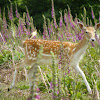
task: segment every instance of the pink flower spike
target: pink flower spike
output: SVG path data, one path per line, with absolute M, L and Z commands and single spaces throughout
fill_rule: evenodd
M 50 83 L 50 89 L 54 88 L 53 87 L 53 85 L 51 81 Z
M 57 94 L 59 94 L 59 91 L 57 91 Z
M 99 24 L 100 22 L 100 10 L 99 12 Z
M 65 100 L 63 96 L 61 100 Z
M 98 45 L 100 46 L 100 38 L 98 41 Z
M 16 4 L 16 11 L 15 11 L 17 19 L 19 16 L 18 15 L 18 11 L 17 6 Z
M 60 69 L 61 68 L 61 64 L 59 64 L 58 68 Z
M 36 88 L 36 91 L 39 92 L 41 90 L 38 88 Z
M 51 0 L 52 4 L 52 8 L 51 15 L 52 13 L 52 18 L 54 18 L 54 7 L 53 0 Z
M 64 74 L 67 75 L 67 73 Z
M 62 17 L 60 17 L 60 21 L 59 24 L 61 28 L 63 25 Z
M 55 28 L 57 28 L 57 24 L 55 18 L 54 21 Z
M 93 42 L 89 42 L 92 44 L 92 47 L 96 47 L 95 46 Z
M 30 21 L 30 19 L 29 12 L 26 13 L 26 14 L 29 21 Z
M 93 20 L 95 18 L 94 13 L 92 7 L 91 8 L 91 12 Z
M 34 97 L 38 100 L 40 99 L 40 96 L 38 94 Z
M 73 35 L 73 42 L 75 42 L 75 39 Z
M 10 20 L 14 19 L 13 18 L 13 14 L 12 5 L 11 3 L 10 10 L 9 12 L 8 10 L 8 15 Z
M 0 9 L 0 18 L 1 16 L 1 7 Z

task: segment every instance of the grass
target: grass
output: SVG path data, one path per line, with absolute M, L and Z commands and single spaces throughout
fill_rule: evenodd
M 36 90 L 35 88 L 36 93 L 40 96 L 40 100 L 92 100 L 99 100 L 100 96 L 99 97 L 100 91 L 100 44 L 99 46 L 100 34 L 99 36 L 100 30 L 98 30 L 97 33 L 98 37 L 96 38 L 95 47 L 92 47 L 90 43 L 89 46 L 85 53 L 81 62 L 80 61 L 80 66 L 85 74 L 88 81 L 93 92 L 92 95 L 88 94 L 85 84 L 82 78 L 74 69 L 74 68 L 63 66 L 63 68 L 57 68 L 60 66 L 55 66 L 54 61 L 53 54 L 52 52 L 53 63 L 49 66 L 45 65 L 40 67 L 37 72 L 36 79 Z M 4 13 L 1 17 L 0 15 L 0 20 L 2 23 L 1 31 L 0 36 L 0 88 L 0 100 L 27 100 L 30 94 L 29 84 L 26 80 L 25 74 L 25 70 L 21 69 L 18 73 L 18 75 L 15 88 L 8 92 L 7 90 L 10 85 L 12 81 L 14 69 L 13 65 L 20 61 L 24 59 L 24 54 L 22 46 L 22 41 L 26 39 L 24 38 L 28 38 L 32 35 L 30 33 L 36 30 L 33 25 L 33 21 L 32 19 L 29 15 L 30 19 L 29 20 L 25 13 L 23 13 L 23 16 L 16 17 L 17 22 L 14 22 L 14 16 L 13 19 L 9 19 L 9 24 L 6 20 L 5 14 Z M 61 12 L 60 13 L 59 24 L 56 20 L 55 12 L 52 12 L 53 16 L 52 21 L 51 21 L 43 16 L 44 20 L 43 30 L 43 34 L 42 36 L 38 33 L 36 37 L 32 37 L 35 38 L 39 38 L 53 40 L 77 42 L 82 39 L 82 31 L 80 31 L 77 25 L 78 18 L 73 19 L 71 13 L 70 9 L 64 11 L 64 19 Z M 82 22 L 86 25 L 92 25 L 92 24 L 91 20 L 87 20 L 86 15 L 86 10 L 84 7 L 84 13 L 82 17 Z M 27 66 L 26 70 L 27 70 L 31 67 Z M 95 24 L 97 19 L 94 19 Z M 53 2 L 52 5 L 53 7 Z
M 91 100 L 95 98 L 95 100 L 97 99 L 96 93 L 96 89 L 95 86 L 97 86 L 97 90 L 100 91 L 100 81 L 99 74 L 98 72 L 100 71 L 99 68 L 99 64 L 98 60 L 99 56 L 99 48 L 95 47 L 96 48 L 92 47 L 89 46 L 86 53 L 83 58 L 83 59 L 80 64 L 81 67 L 84 72 L 91 87 L 93 91 L 93 93 L 92 95 L 88 94 L 87 90 L 82 78 L 75 72 L 73 68 L 70 68 L 70 74 L 69 72 L 66 76 L 65 74 L 65 85 L 67 92 L 67 98 L 69 98 L 71 100 Z M 0 94 L 1 100 L 26 100 L 29 95 L 29 85 L 27 81 L 25 81 L 25 77 L 23 75 L 23 70 L 20 70 L 19 75 L 17 76 L 21 78 L 16 80 L 19 82 L 16 85 L 15 89 L 14 89 L 9 92 L 7 90 L 12 80 L 13 75 L 12 75 L 14 68 L 12 69 L 10 68 L 6 69 L 4 68 L 0 70 L 2 72 L 3 76 L 1 79 L 2 80 L 0 84 Z M 44 84 L 42 79 L 41 78 L 40 73 L 38 70 L 38 74 L 39 76 L 37 78 L 37 85 L 40 90 L 38 93 L 39 94 L 41 98 L 40 100 L 52 100 L 52 94 L 46 92 L 51 91 L 53 90 L 47 90 L 45 84 Z M 41 66 L 42 72 L 45 72 L 46 76 L 50 83 L 52 79 L 51 71 L 53 71 L 49 69 L 52 67 L 47 68 L 47 66 Z M 60 88 L 62 92 L 60 95 L 63 96 L 64 94 L 63 87 L 64 79 L 61 74 L 60 77 L 61 85 L 60 87 L 62 88 Z M 95 85 L 94 81 L 98 82 Z M 62 70 L 59 72 L 62 73 Z M 97 42 L 96 44 L 96 45 L 98 46 Z M 21 75 L 20 73 L 21 71 L 22 73 Z M 8 73 L 5 72 L 8 71 Z M 8 78 L 8 79 L 6 78 L 7 76 Z M 3 78 L 4 76 L 4 80 Z M 47 98 L 46 96 L 47 94 Z

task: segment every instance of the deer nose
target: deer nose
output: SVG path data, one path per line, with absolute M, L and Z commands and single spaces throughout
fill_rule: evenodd
M 91 39 L 91 41 L 95 41 L 95 39 Z

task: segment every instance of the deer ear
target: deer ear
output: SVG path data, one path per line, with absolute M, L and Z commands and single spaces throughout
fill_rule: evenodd
M 80 22 L 78 22 L 78 24 L 79 28 L 83 30 L 84 28 L 85 30 L 84 24 Z
M 100 29 L 100 23 L 97 23 L 95 26 L 96 31 L 99 27 Z

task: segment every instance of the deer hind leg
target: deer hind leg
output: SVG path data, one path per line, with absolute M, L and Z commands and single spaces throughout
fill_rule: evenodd
M 15 84 L 18 71 L 20 68 L 25 67 L 28 65 L 28 61 L 24 61 L 26 60 L 23 61 L 19 63 L 14 66 L 15 67 L 15 71 L 14 71 L 12 84 L 11 85 L 9 89 L 8 87 L 8 91 L 10 91 L 13 87 L 14 89 Z
M 24 73 L 26 81 L 28 81 L 27 70 L 24 66 L 25 75 Z
M 28 73 L 28 79 L 30 87 L 30 94 L 29 98 L 35 97 L 34 96 L 36 84 L 36 77 L 38 65 L 36 62 L 33 66 L 32 64 L 32 67 L 28 70 L 27 75 Z
M 90 86 L 86 78 L 84 73 L 83 72 L 80 68 L 79 65 L 76 65 L 75 67 L 78 72 L 79 72 L 83 79 L 86 85 L 87 89 L 90 94 L 92 93 Z
M 30 87 L 31 88 L 33 84 L 33 80 L 35 80 L 36 76 L 36 71 L 37 73 L 36 69 L 38 66 L 39 65 L 36 64 L 32 65 L 32 67 L 28 70 L 27 74 Z

